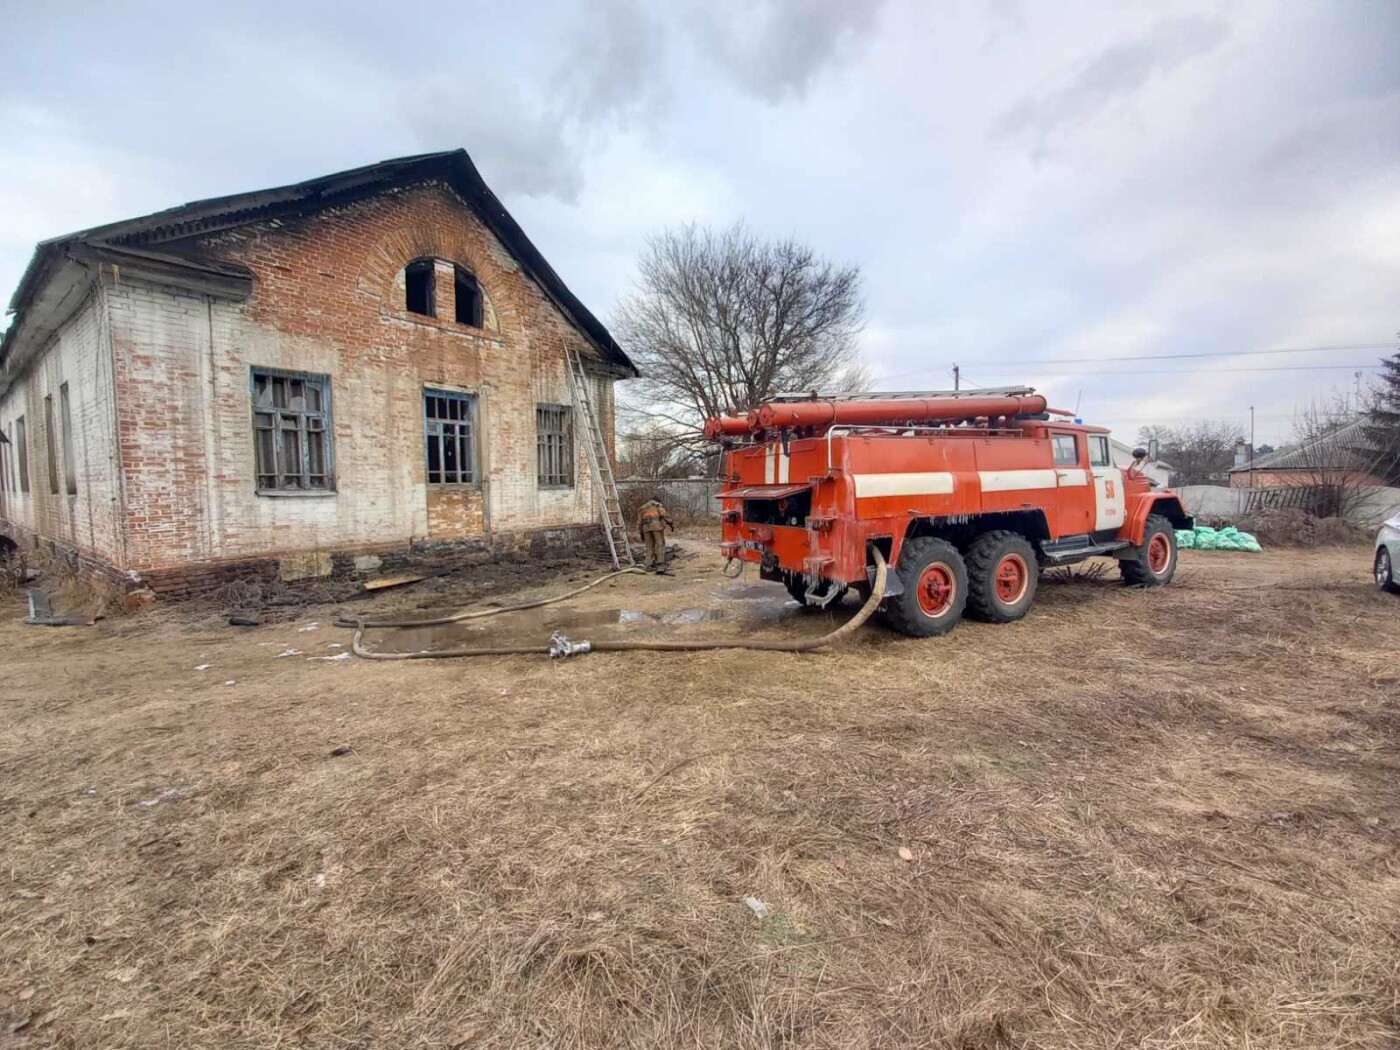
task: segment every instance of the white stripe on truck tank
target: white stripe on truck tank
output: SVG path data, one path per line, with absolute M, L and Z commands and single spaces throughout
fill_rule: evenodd
M 785 484 L 789 482 L 790 468 L 790 455 L 784 452 L 779 445 L 774 444 L 767 447 L 765 451 L 765 484 Z
M 950 472 L 852 474 L 856 498 L 873 498 L 895 496 L 941 495 L 951 494 L 954 489 L 954 475 Z
M 1052 469 L 1029 469 L 1025 470 L 987 471 L 977 472 L 983 492 L 1013 491 L 1032 489 L 1052 489 L 1057 487 L 1056 471 Z

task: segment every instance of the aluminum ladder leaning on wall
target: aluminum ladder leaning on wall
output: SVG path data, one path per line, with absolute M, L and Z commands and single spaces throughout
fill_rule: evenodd
M 594 484 L 595 493 L 602 510 L 603 527 L 614 567 L 622 569 L 624 561 L 629 567 L 635 564 L 606 441 L 593 406 L 581 357 L 575 347 L 569 345 L 566 349 L 567 375 L 575 414 L 583 428 L 584 445 Z

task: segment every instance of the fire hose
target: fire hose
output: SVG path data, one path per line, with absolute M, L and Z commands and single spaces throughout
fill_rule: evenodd
M 340 617 L 334 626 L 353 630 L 352 651 L 359 658 L 374 660 L 440 659 L 479 656 L 518 655 L 546 655 L 557 659 L 589 652 L 661 651 L 688 652 L 724 649 L 740 649 L 786 652 L 803 652 L 833 645 L 851 634 L 869 619 L 882 600 L 887 576 L 887 565 L 879 548 L 873 548 L 876 570 L 870 596 L 851 619 L 828 633 L 814 638 L 788 640 L 743 638 L 711 641 L 656 641 L 626 640 L 572 641 L 557 632 L 548 645 L 520 646 L 496 646 L 401 653 L 372 652 L 363 646 L 363 636 L 366 629 L 382 628 L 391 629 L 439 626 L 539 607 L 563 601 L 615 577 L 643 571 L 631 568 L 607 574 L 582 587 L 558 596 L 497 608 L 413 621 L 369 621 L 362 618 Z

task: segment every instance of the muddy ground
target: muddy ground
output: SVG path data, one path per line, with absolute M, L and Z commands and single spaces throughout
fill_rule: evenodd
M 1400 599 L 1373 591 L 1364 547 L 1300 552 L 1186 552 L 1174 587 L 1127 591 L 1109 577 L 1045 580 L 1031 616 L 1015 626 L 962 625 L 949 638 L 916 642 L 869 627 L 831 653 L 590 654 L 564 663 L 525 657 L 371 663 L 344 656 L 350 635 L 330 625 L 338 611 L 418 616 L 506 597 L 469 578 L 304 609 L 290 621 L 237 630 L 194 605 L 73 628 L 23 627 L 18 597 L 0 606 L 0 1046 L 123 1047 L 1394 1047 L 1400 1039 Z M 702 543 L 671 578 L 623 577 L 562 606 L 409 635 L 369 632 L 375 650 L 543 642 L 557 629 L 574 638 L 819 635 L 853 612 L 801 613 L 776 585 L 726 580 Z M 593 577 L 598 566 L 559 564 L 518 597 L 560 592 Z

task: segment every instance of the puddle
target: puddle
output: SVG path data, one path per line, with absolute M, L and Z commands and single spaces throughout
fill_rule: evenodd
M 689 608 L 662 614 L 660 618 L 661 623 L 669 625 L 683 625 L 699 623 L 709 620 L 715 620 L 724 618 L 724 612 L 717 609 Z

